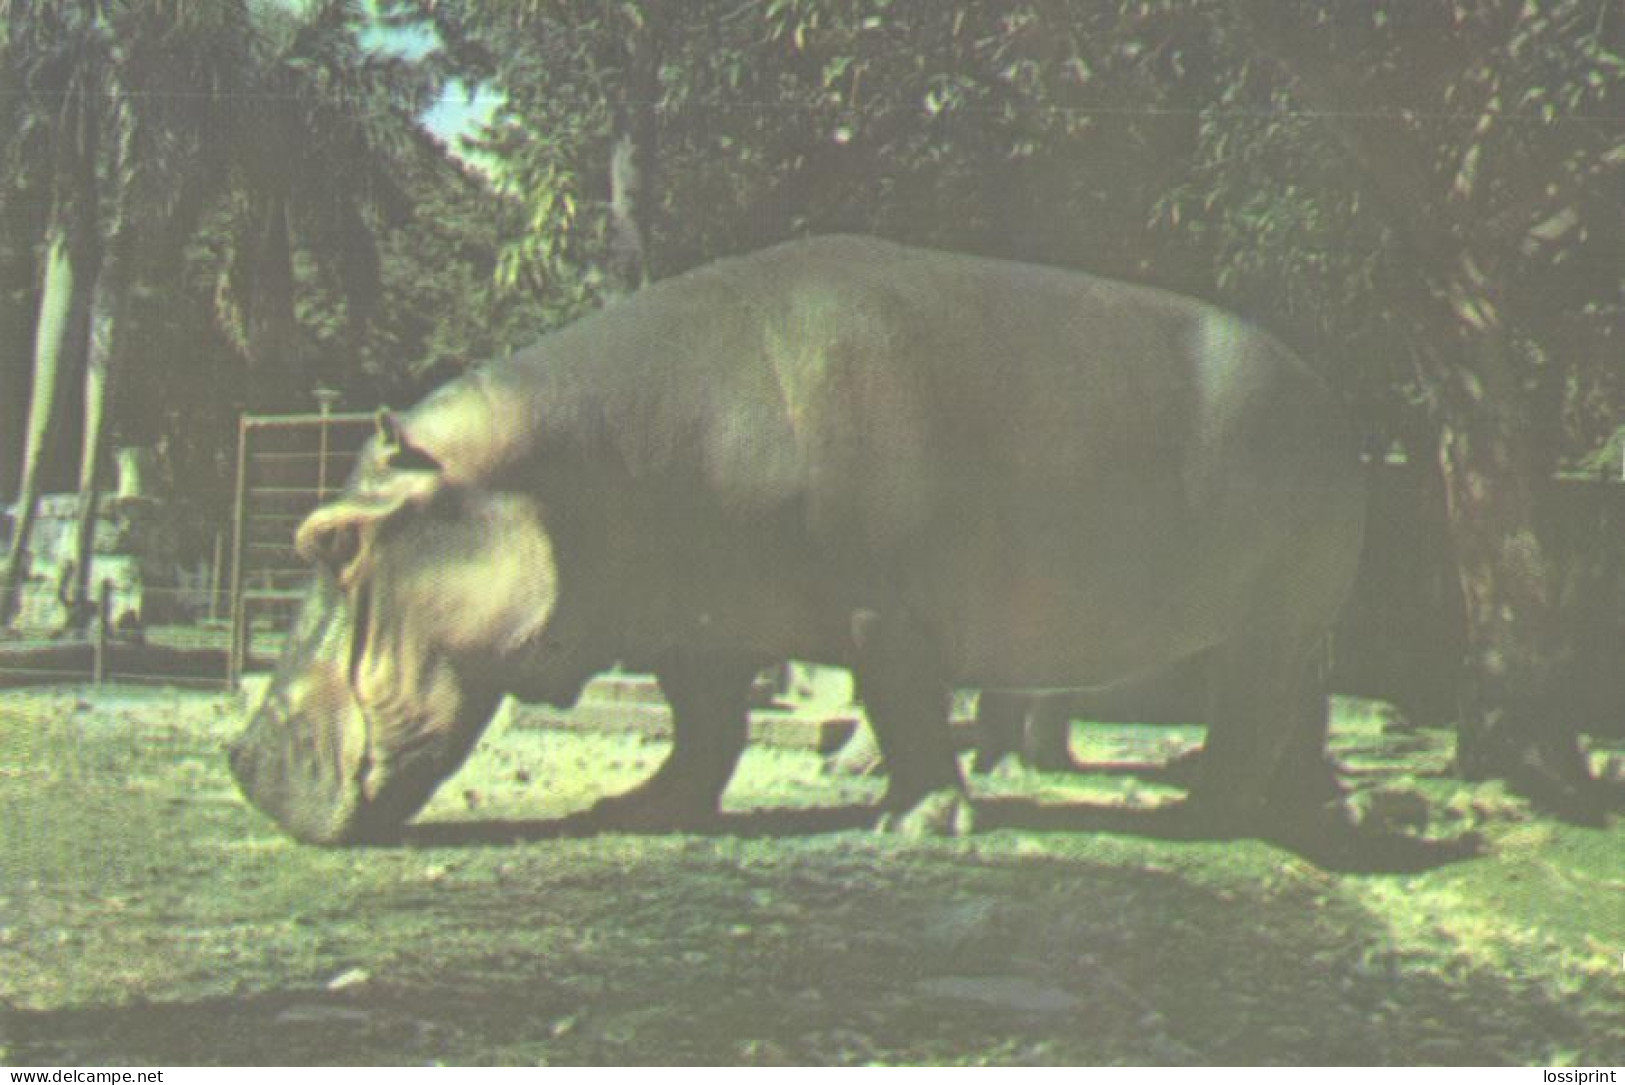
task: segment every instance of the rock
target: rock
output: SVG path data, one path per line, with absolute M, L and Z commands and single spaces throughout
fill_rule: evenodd
M 925 943 L 953 955 L 953 959 L 964 960 L 966 955 L 979 951 L 997 951 L 999 947 L 1008 947 L 1021 933 L 1020 926 L 1007 908 L 994 898 L 963 897 L 928 908 L 919 917 L 918 932 Z
M 371 983 L 371 977 L 369 972 L 361 968 L 352 968 L 332 978 L 326 985 L 326 989 L 333 992 L 356 989 Z
M 780 1045 L 771 1040 L 749 1040 L 738 1043 L 737 1048 L 739 1061 L 747 1065 L 776 1066 L 791 1066 L 798 1065 L 797 1061 Z
M 834 1065 L 848 1065 L 875 1061 L 879 1054 L 875 1041 L 866 1034 L 847 1028 L 838 1027 L 825 1032 L 809 1033 L 801 1038 L 802 1046 L 813 1052 L 815 1057 L 812 1061 Z

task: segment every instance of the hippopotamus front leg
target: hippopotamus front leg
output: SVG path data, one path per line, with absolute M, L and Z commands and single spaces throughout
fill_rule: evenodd
M 745 745 L 748 732 L 748 699 L 758 666 L 752 662 L 683 659 L 655 667 L 655 673 L 672 715 L 673 735 L 671 754 L 649 780 L 625 793 L 598 801 L 589 815 L 610 828 L 644 831 L 703 828 L 717 817 L 721 798 Z

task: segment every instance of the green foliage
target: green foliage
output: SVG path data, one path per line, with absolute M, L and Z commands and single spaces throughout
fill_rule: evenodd
M 1359 177 L 1326 117 L 1307 107 L 1256 25 L 1223 3 L 1036 0 L 999 5 L 908 0 L 703 0 L 662 24 L 659 100 L 642 103 L 658 120 L 660 176 L 655 262 L 661 274 L 794 235 L 851 229 L 929 244 L 1094 269 L 1220 299 L 1280 331 L 1327 367 L 1375 428 L 1419 442 L 1417 350 L 1438 332 L 1417 319 L 1417 259 L 1388 205 Z M 1524 325 L 1564 331 L 1521 354 L 1531 395 L 1565 372 L 1569 447 L 1588 448 L 1621 392 L 1608 358 L 1619 321 L 1619 218 L 1608 180 L 1617 172 L 1621 22 L 1582 0 L 1523 6 L 1468 0 L 1452 5 L 1300 3 L 1269 7 L 1280 26 L 1315 34 L 1359 80 L 1348 111 L 1404 134 L 1427 152 L 1411 163 L 1436 211 L 1475 221 Z M 609 137 L 625 85 L 625 40 L 659 6 L 562 0 L 515 5 L 465 0 L 395 0 L 394 18 L 430 21 L 447 45 L 433 62 L 470 80 L 487 80 L 507 101 L 481 145 L 503 190 L 526 208 L 526 232 L 503 253 L 500 276 L 589 302 L 604 255 Z
M 363 403 L 386 393 L 409 399 L 434 363 L 464 365 L 479 353 L 506 344 L 504 317 L 477 298 L 489 289 L 492 216 L 478 212 L 482 185 L 459 172 L 416 120 L 438 89 L 432 70 L 360 46 L 367 6 L 354 2 L 188 4 L 169 0 L 134 0 L 76 5 L 0 0 L 0 92 L 0 214 L 5 214 L 6 343 L 28 345 L 22 319 L 40 304 L 31 257 L 45 224 L 33 212 L 55 199 L 71 213 L 93 221 L 111 261 L 107 283 L 132 299 L 115 337 L 123 364 L 140 376 L 124 380 L 115 423 L 123 441 L 163 443 L 182 491 L 218 495 L 234 434 L 232 418 L 241 409 L 308 408 L 310 389 L 319 381 L 335 384 Z M 71 162 L 88 163 L 101 199 L 70 198 Z M 86 125 L 63 123 L 79 102 L 105 104 Z M 29 400 L 26 376 L 7 396 L 8 409 Z M 457 214 L 445 215 L 449 187 L 459 187 Z M 0 457 L 12 482 L 17 448 Z M 438 312 L 452 314 L 443 324 L 424 319 Z M 439 203 L 419 216 L 419 198 Z M 5 442 L 22 441 L 7 424 Z M 417 281 L 439 278 L 432 291 Z
M 576 314 L 556 295 L 503 281 L 499 267 L 507 239 L 523 233 L 522 208 L 491 191 L 482 176 L 448 164 L 409 171 L 404 182 L 414 204 L 411 218 L 382 237 L 382 308 L 362 348 L 363 368 L 381 400 L 407 404 L 435 384 L 476 363 L 527 345 L 549 328 Z
M 388 0 L 378 6 L 389 20 L 431 28 L 441 46 L 419 61 L 367 53 L 357 37 L 368 10 L 352 0 L 197 5 L 161 0 L 62 5 L 0 0 L 4 78 L 29 91 L 0 98 L 0 207 L 17 185 L 39 184 L 69 76 L 99 55 L 127 138 L 104 141 L 104 168 L 172 228 L 145 273 L 151 284 L 184 282 L 183 303 L 208 305 L 239 352 L 251 356 L 249 403 L 301 407 L 317 379 L 366 397 L 408 398 L 426 383 L 598 304 L 607 286 L 609 151 L 619 112 L 644 110 L 658 129 L 652 261 L 657 276 L 794 236 L 839 230 L 1096 270 L 1218 299 L 1276 329 L 1324 366 L 1375 429 L 1413 444 L 1426 440 L 1414 363 L 1439 333 L 1416 312 L 1427 289 L 1396 210 L 1357 175 L 1330 119 L 1307 107 L 1269 34 L 1295 34 L 1354 74 L 1347 116 L 1387 126 L 1418 189 L 1416 215 L 1453 224 L 1528 343 L 1517 352 L 1520 387 L 1537 415 L 1561 427 L 1570 457 L 1601 444 L 1625 400 L 1625 371 L 1614 365 L 1623 318 L 1617 190 L 1625 22 L 1588 0 L 1516 5 L 1480 0 L 1433 5 L 1295 0 L 1263 27 L 1216 0 L 1019 0 L 1004 4 L 910 0 L 698 0 L 681 6 L 593 0 Z M 455 80 L 505 100 L 469 151 L 480 170 L 456 169 L 412 119 Z M 631 38 L 651 35 L 660 49 L 657 96 L 628 100 Z M 185 360 L 152 356 L 142 364 L 184 368 L 209 356 L 244 387 L 244 370 L 215 344 Z

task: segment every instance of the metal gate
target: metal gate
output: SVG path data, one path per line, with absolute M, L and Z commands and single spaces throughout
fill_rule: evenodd
M 290 416 L 245 415 L 240 418 L 232 539 L 231 618 L 227 681 L 235 689 L 243 673 L 269 658 L 303 594 L 309 571 L 294 552 L 293 541 L 298 525 L 316 507 L 344 486 L 362 444 L 373 430 L 374 414 L 325 412 Z M 256 640 L 256 621 L 271 619 L 260 640 Z

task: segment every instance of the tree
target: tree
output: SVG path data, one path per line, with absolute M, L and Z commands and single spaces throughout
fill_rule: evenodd
M 40 7 L 11 0 L 0 11 L 0 18 L 9 23 L 8 45 L 26 68 L 34 104 L 51 115 L 51 200 L 44 239 L 44 270 L 35 336 L 27 434 L 18 489 L 17 517 L 0 584 L 0 626 L 10 621 L 21 582 L 27 574 L 28 548 L 37 512 L 44 455 L 57 420 L 56 403 L 63 378 L 82 363 L 88 339 L 91 298 L 102 255 L 96 216 L 98 195 L 97 146 L 103 101 L 100 84 L 107 62 L 108 36 L 93 5 Z
M 1566 649 L 1535 521 L 1535 492 L 1550 466 L 1591 452 L 1616 421 L 1625 381 L 1617 364 L 1621 303 L 1617 185 L 1625 21 L 1592 0 L 1526 4 L 1463 0 L 1450 4 L 1152 0 L 1023 0 L 1001 5 L 919 0 L 701 0 L 659 27 L 659 72 L 645 104 L 659 150 L 659 268 L 664 272 L 801 234 L 853 228 L 916 242 L 1086 268 L 1217 299 L 1279 332 L 1320 364 L 1381 448 L 1395 439 L 1440 463 L 1469 615 L 1471 692 L 1462 717 L 1461 767 L 1468 776 L 1503 775 L 1567 810 L 1584 812 L 1586 782 L 1575 734 L 1543 707 Z M 602 289 L 582 268 L 607 262 L 617 192 L 611 170 L 629 29 L 650 5 L 558 1 L 526 3 L 530 33 L 513 34 L 512 8 L 466 0 L 397 0 L 394 9 L 433 20 L 446 42 L 447 69 L 494 82 L 508 97 L 483 149 L 499 162 L 498 179 L 530 207 L 529 235 L 503 265 L 511 279 L 528 272 L 592 300 Z
M 602 3 L 573 0 L 528 0 L 519 4 L 463 0 L 394 0 L 383 7 L 393 23 L 432 25 L 445 46 L 438 58 L 443 71 L 475 86 L 489 79 L 503 89 L 508 102 L 479 149 L 504 163 L 494 182 L 500 194 L 525 206 L 529 226 L 506 246 L 497 274 L 502 285 L 549 293 L 562 315 L 573 315 L 599 298 L 633 290 L 657 274 L 653 235 L 661 199 L 656 178 L 662 74 L 669 6 L 642 2 Z
M 46 129 L 27 94 L 28 43 L 23 28 L 14 23 L 0 23 L 0 503 L 9 503 L 20 472 L 29 399 L 29 366 L 22 361 L 31 355 L 37 306 L 35 250 L 44 232 L 41 193 L 48 183 Z
M 142 284 L 177 272 L 183 244 L 195 228 L 219 171 L 219 157 L 211 137 L 220 102 L 231 101 L 248 43 L 243 9 L 236 4 L 196 5 L 150 1 L 104 7 L 99 17 L 109 29 L 111 45 L 102 77 L 106 114 L 98 158 L 106 200 L 103 255 L 91 299 L 73 574 L 65 599 L 70 627 L 82 627 L 91 617 L 94 536 L 110 432 L 118 421 L 119 388 L 134 353 L 128 337 Z
M 85 367 L 85 408 L 74 580 L 70 586 L 70 622 L 87 618 L 97 500 L 110 427 L 129 428 L 116 394 L 134 349 L 128 338 L 132 314 L 155 282 L 178 275 L 186 241 L 232 179 L 231 253 L 218 292 L 221 313 L 262 373 L 289 362 L 298 325 L 294 315 L 295 237 L 305 238 L 344 297 L 344 337 L 352 347 L 376 300 L 380 274 L 370 216 L 399 218 L 403 199 L 391 176 L 400 143 L 421 137 L 412 120 L 423 86 L 400 61 L 367 57 L 356 42 L 363 11 L 358 3 L 329 0 L 294 11 L 278 6 L 193 5 L 171 0 L 84 0 L 80 3 L 35 5 L 9 0 L 10 41 L 33 45 L 31 79 L 39 101 L 55 110 L 51 215 L 19 519 L 6 565 L 3 608 L 12 605 L 24 574 L 45 446 L 55 419 L 59 387 L 67 371 Z
M 1601 359 L 1617 325 L 1588 322 L 1586 308 L 1618 296 L 1621 278 L 1578 280 L 1553 261 L 1554 253 L 1619 252 L 1618 199 L 1606 197 L 1625 165 L 1625 131 L 1586 122 L 1618 111 L 1625 84 L 1625 62 L 1608 48 L 1596 6 L 1564 2 L 1544 7 L 1459 3 L 1448 9 L 1382 4 L 1353 16 L 1345 9 L 1308 3 L 1287 19 L 1275 4 L 1245 4 L 1246 29 L 1290 79 L 1290 89 L 1326 126 L 1374 209 L 1408 256 L 1406 313 L 1419 330 L 1417 375 L 1438 429 L 1438 450 L 1467 616 L 1468 656 L 1457 755 L 1468 778 L 1503 776 L 1570 812 L 1583 813 L 1589 774 L 1568 721 L 1547 715 L 1567 646 L 1535 515 L 1537 482 L 1557 465 L 1562 384 L 1589 368 L 1586 340 Z M 1414 79 L 1372 78 L 1383 70 L 1411 73 Z M 1341 106 L 1352 100 L 1366 105 L 1355 113 Z M 1558 130 L 1559 116 L 1579 122 Z
M 380 280 L 378 232 L 408 216 L 411 203 L 396 180 L 408 155 L 440 156 L 439 148 L 427 144 L 415 120 L 430 87 L 405 60 L 368 54 L 358 42 L 365 9 L 354 0 L 319 0 L 296 10 L 268 6 L 257 9 L 257 48 L 251 60 L 252 90 L 232 104 L 229 195 L 222 232 L 225 252 L 217 292 L 222 325 L 247 357 L 254 380 L 253 399 L 261 404 L 305 396 L 317 382 L 342 376 L 312 355 L 296 310 L 302 253 L 343 301 L 335 336 L 353 354 L 378 303 Z

